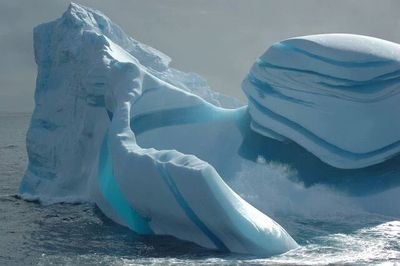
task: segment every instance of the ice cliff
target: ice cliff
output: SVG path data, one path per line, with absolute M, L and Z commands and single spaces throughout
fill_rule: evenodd
M 127 36 L 121 29 L 99 11 L 72 3 L 62 17 L 52 22 L 37 26 L 34 31 L 35 57 L 38 69 L 35 97 L 36 104 L 27 136 L 29 165 L 20 187 L 20 195 L 26 199 L 37 199 L 44 203 L 93 201 L 108 217 L 140 234 L 171 235 L 211 249 L 268 256 L 285 252 L 298 246 L 294 239 L 273 219 L 280 212 L 324 215 L 332 210 L 352 213 L 356 210 L 400 215 L 400 208 L 391 202 L 398 200 L 400 163 L 398 156 L 391 159 L 398 151 L 399 126 L 395 122 L 397 63 L 397 45 L 372 38 L 348 35 L 325 35 L 296 38 L 274 45 L 256 62 L 242 86 L 249 99 L 249 106 L 243 106 L 236 100 L 213 91 L 199 75 L 179 71 L 168 66 L 170 60 L 168 56 Z M 386 207 L 375 206 L 378 201 Z

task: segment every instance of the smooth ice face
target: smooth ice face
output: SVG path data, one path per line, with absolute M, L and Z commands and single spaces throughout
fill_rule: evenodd
M 396 123 L 400 99 L 400 45 L 371 37 L 345 34 L 325 34 L 293 38 L 275 44 L 262 55 L 253 66 L 248 76 L 244 81 L 242 87 L 248 97 L 253 130 L 263 135 L 292 140 L 299 144 L 325 162 L 339 168 L 361 168 L 382 162 L 400 153 L 400 123 Z

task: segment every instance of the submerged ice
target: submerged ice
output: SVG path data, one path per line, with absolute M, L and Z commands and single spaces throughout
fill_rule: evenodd
M 348 35 L 323 35 L 295 38 L 274 45 L 256 62 L 242 86 L 249 100 L 249 106 L 244 106 L 237 100 L 213 91 L 202 78 L 195 74 L 182 72 L 168 66 L 170 60 L 168 56 L 127 36 L 120 28 L 100 12 L 73 3 L 61 18 L 34 28 L 35 55 L 38 71 L 35 98 L 36 105 L 27 136 L 29 165 L 20 187 L 20 195 L 27 199 L 37 199 L 45 203 L 93 201 L 108 217 L 140 234 L 170 235 L 210 248 L 233 252 L 269 256 L 282 253 L 299 246 L 285 229 L 272 219 L 282 212 L 309 214 L 323 216 L 335 213 L 371 212 L 399 216 L 398 204 L 400 168 L 397 145 L 400 130 L 395 122 L 397 94 L 397 45 L 368 37 Z

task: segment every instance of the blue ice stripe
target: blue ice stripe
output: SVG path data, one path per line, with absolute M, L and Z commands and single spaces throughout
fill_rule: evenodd
M 393 60 L 384 60 L 366 61 L 362 62 L 352 61 L 342 61 L 330 58 L 315 54 L 312 53 L 287 43 L 279 43 L 274 45 L 274 46 L 279 48 L 283 50 L 284 49 L 299 53 L 314 59 L 333 65 L 350 68 L 357 68 L 374 67 L 383 66 L 395 63 L 399 63 Z
M 277 69 L 287 71 L 306 74 L 318 77 L 324 80 L 331 80 L 337 82 L 342 82 L 342 84 L 331 84 L 326 81 L 321 81 L 317 82 L 318 84 L 332 88 L 350 90 L 356 91 L 364 94 L 373 93 L 384 90 L 386 87 L 391 86 L 400 82 L 400 77 L 396 76 L 392 78 L 384 79 L 382 78 L 386 75 L 379 76 L 369 80 L 363 81 L 359 81 L 342 78 L 337 77 L 321 73 L 316 71 L 283 66 L 276 65 L 266 62 L 259 58 L 255 63 L 261 68 Z M 390 73 L 387 74 L 388 76 Z
M 400 140 L 383 147 L 376 150 L 364 153 L 355 153 L 341 148 L 323 139 L 312 132 L 306 128 L 295 122 L 279 114 L 274 112 L 261 104 L 253 97 L 246 93 L 249 101 L 257 110 L 265 115 L 270 118 L 281 123 L 305 136 L 316 144 L 343 156 L 349 158 L 356 160 L 361 159 L 366 159 L 391 150 L 396 149 L 400 146 Z M 388 159 L 394 156 L 399 153 L 397 153 L 385 158 Z M 258 125 L 261 127 L 263 125 Z
M 259 67 L 264 68 L 278 69 L 283 70 L 301 73 L 308 74 L 337 81 L 345 82 L 349 84 L 363 84 L 370 81 L 359 81 L 343 78 L 338 77 L 329 75 L 314 71 L 305 69 L 301 69 L 292 67 L 276 65 L 265 61 L 260 58 L 256 59 L 256 63 Z
M 112 120 L 113 116 L 113 114 L 110 110 L 106 109 L 107 113 L 108 116 L 110 121 Z
M 245 112 L 245 108 L 242 107 L 235 110 L 226 111 L 217 109 L 206 105 L 199 105 L 197 106 L 185 107 L 156 111 L 135 116 L 131 120 L 131 128 L 134 133 L 137 136 L 147 131 L 152 129 L 166 127 L 170 126 L 191 124 L 200 123 L 220 121 L 239 121 L 242 113 Z
M 274 96 L 294 103 L 303 105 L 307 106 L 311 106 L 315 105 L 312 102 L 303 100 L 288 96 L 282 93 L 277 90 L 271 85 L 268 82 L 260 80 L 261 79 L 256 78 L 254 74 L 250 72 L 247 77 L 247 80 L 257 88 L 258 90 L 271 96 Z
M 107 139 L 108 139 L 108 134 L 106 133 L 102 144 L 99 156 L 98 179 L 100 191 L 106 201 L 112 208 L 116 213 L 120 219 L 126 223 L 129 228 L 139 234 L 153 234 L 153 233 L 148 223 L 148 220 L 142 217 L 134 210 L 130 204 L 125 198 L 119 188 L 114 176 L 112 163 L 111 159 L 109 155 Z
M 336 81 L 344 82 L 350 84 L 363 84 L 369 81 L 359 81 L 342 78 L 325 74 L 311 70 L 295 68 L 293 67 L 283 66 L 272 64 L 263 60 L 259 58 L 256 60 L 256 64 L 261 68 L 265 68 L 276 69 L 294 72 L 308 74 L 316 76 L 322 78 L 324 78 Z
M 229 250 L 223 242 L 223 241 L 216 236 L 201 220 L 196 214 L 193 210 L 180 192 L 176 184 L 166 168 L 164 164 L 158 163 L 157 162 L 157 166 L 161 175 L 168 186 L 171 192 L 174 196 L 177 202 L 183 210 L 188 218 L 210 239 L 219 250 L 225 252 L 229 252 Z

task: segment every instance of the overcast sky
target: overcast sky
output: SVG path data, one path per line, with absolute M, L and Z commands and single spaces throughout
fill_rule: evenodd
M 136 39 L 160 50 L 172 58 L 172 65 L 180 70 L 197 72 L 207 79 L 213 88 L 227 94 L 244 99 L 239 85 L 256 57 L 273 43 L 286 38 L 310 34 L 340 32 L 369 35 L 393 41 L 400 42 L 400 1 L 394 0 L 333 0 L 329 1 L 317 0 L 290 1 L 282 0 L 172 0 L 161 0 L 157 1 L 147 0 L 75 0 L 77 2 L 100 10 L 121 26 L 128 33 Z M 67 7 L 70 1 L 60 0 L 0 0 L 0 49 L 1 53 L 0 70 L 0 111 L 20 111 L 24 112 L 33 110 L 33 96 L 35 85 L 36 67 L 34 62 L 32 46 L 32 28 L 36 25 L 59 17 Z

